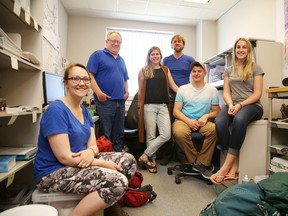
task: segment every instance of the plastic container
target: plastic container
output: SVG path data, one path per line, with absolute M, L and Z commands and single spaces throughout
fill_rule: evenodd
M 1 213 L 0 214 L 2 216 L 14 216 L 18 215 L 25 216 L 40 216 L 38 215 L 45 216 L 58 216 L 57 209 L 51 206 L 39 204 L 32 204 L 30 205 L 25 205 L 9 209 Z
M 242 184 L 248 184 L 250 181 L 248 175 L 246 175 L 243 177 Z
M 84 196 L 84 195 L 65 193 L 45 193 L 40 191 L 36 189 L 33 193 L 32 195 L 32 199 L 33 203 L 42 204 L 46 204 L 52 206 L 57 209 L 58 213 L 58 216 L 68 216 L 68 215 L 80 201 Z M 94 215 L 97 216 L 103 216 L 105 211 L 101 211 Z

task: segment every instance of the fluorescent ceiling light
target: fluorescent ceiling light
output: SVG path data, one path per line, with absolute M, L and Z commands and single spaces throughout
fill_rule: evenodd
M 198 3 L 205 4 L 209 2 L 211 0 L 184 0 L 184 2 Z

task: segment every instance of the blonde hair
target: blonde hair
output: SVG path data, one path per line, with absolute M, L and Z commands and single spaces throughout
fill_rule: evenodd
M 238 38 L 235 43 L 233 48 L 232 65 L 232 72 L 233 74 L 236 70 L 237 72 L 238 60 L 238 59 L 236 55 L 236 51 L 237 43 L 240 41 L 245 41 L 247 46 L 247 56 L 244 62 L 243 63 L 243 67 L 242 80 L 245 81 L 252 75 L 253 59 L 253 57 L 252 46 L 249 40 L 245 38 Z
M 182 41 L 184 46 L 185 46 L 185 39 L 182 35 L 178 34 L 177 34 L 173 36 L 171 40 L 171 44 L 173 44 L 174 39 L 177 39 Z
M 154 46 L 150 48 L 147 55 L 146 60 L 145 66 L 141 69 L 141 70 L 145 79 L 152 78 L 154 77 L 154 72 L 150 58 L 151 53 L 156 50 L 158 51 L 161 57 L 162 60 L 162 55 L 161 51 L 159 47 Z
M 122 37 L 120 33 L 116 31 L 110 31 L 112 32 L 108 32 L 106 38 L 106 40 L 109 40 L 112 34 L 116 34 L 119 35 L 119 36 L 122 42 Z

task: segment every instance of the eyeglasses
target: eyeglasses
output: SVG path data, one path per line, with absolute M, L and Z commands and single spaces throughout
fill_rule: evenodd
M 106 39 L 109 41 L 113 44 L 117 44 L 121 45 L 122 41 L 114 40 Z
M 81 80 L 86 84 L 90 84 L 91 82 L 91 78 L 87 77 L 84 77 L 82 78 L 78 76 L 74 77 L 72 77 L 65 79 L 68 80 L 73 80 L 71 81 L 75 84 L 79 84 Z

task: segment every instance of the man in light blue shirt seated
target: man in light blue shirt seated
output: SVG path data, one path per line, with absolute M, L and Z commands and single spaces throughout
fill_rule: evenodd
M 177 143 L 184 153 L 188 162 L 193 164 L 193 169 L 196 171 L 201 173 L 204 178 L 209 179 L 213 172 L 214 168 L 211 162 L 216 144 L 217 138 L 215 124 L 209 120 L 216 118 L 220 110 L 218 93 L 216 88 L 204 82 L 204 80 L 207 73 L 203 63 L 196 61 L 191 64 L 191 83 L 181 86 L 177 92 L 173 113 L 174 117 L 176 118 L 173 124 L 173 135 Z M 193 132 L 199 132 L 205 137 L 200 152 L 198 152 L 193 143 L 191 136 Z

